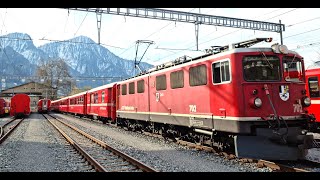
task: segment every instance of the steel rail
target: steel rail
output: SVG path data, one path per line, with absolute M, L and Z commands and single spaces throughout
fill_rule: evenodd
M 0 140 L 0 145 L 6 138 L 7 140 L 7 138 L 16 128 L 24 119 L 23 117 L 18 123 L 11 128 L 10 129 L 9 131 L 2 136 L 0 136 L 1 137 Z M 8 122 L 4 125 L 1 127 L 2 131 L 1 133 L 2 133 L 4 132 L 3 127 L 7 125 L 17 119 L 12 119 L 12 120 Z
M 137 167 L 143 171 L 146 172 L 156 172 L 158 171 L 154 169 L 150 167 L 149 167 L 136 159 L 128 155 L 113 148 L 106 143 L 98 139 L 83 131 L 75 127 L 64 122 L 53 116 L 49 115 L 50 116 L 53 118 L 54 118 L 61 123 L 76 131 L 80 134 L 84 136 L 89 139 L 98 144 L 105 149 L 109 150 L 110 151 L 116 155 L 119 156 L 127 161 L 131 164 Z
M 107 172 L 107 170 L 99 163 L 84 150 L 71 138 L 63 131 L 58 127 L 48 118 L 44 115 L 43 115 L 50 123 L 51 124 L 60 132 L 63 136 L 78 152 L 94 167 L 96 171 L 101 172 Z

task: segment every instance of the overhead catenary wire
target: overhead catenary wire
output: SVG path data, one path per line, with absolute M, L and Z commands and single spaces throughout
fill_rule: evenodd
M 77 30 L 74 34 L 74 38 L 82 25 L 87 16 L 89 12 L 88 11 L 82 21 Z
M 199 45 L 204 44 L 209 42 L 226 36 L 242 30 L 243 29 L 237 29 L 239 30 L 232 31 L 228 33 L 222 35 L 218 37 L 211 39 L 208 40 L 203 42 L 199 43 Z M 283 13 L 277 15 L 270 18 L 265 19 L 264 21 L 267 20 L 273 19 L 273 18 L 284 15 L 285 14 L 290 13 L 300 8 L 296 8 L 291 10 L 290 10 Z M 182 51 L 179 51 L 174 54 L 168 55 L 158 60 L 153 61 L 155 62 L 160 61 L 166 58 L 174 55 L 181 52 Z M 190 50 L 194 47 L 196 46 L 194 45 L 186 48 L 186 49 Z
M 98 45 L 99 44 L 95 42 L 91 43 L 89 42 L 85 42 L 70 40 L 58 40 L 43 38 L 39 39 L 36 40 L 41 40 L 53 42 L 60 43 L 73 43 L 78 44 L 76 43 L 85 44 L 94 44 Z M 32 40 L 32 41 L 36 39 L 28 38 L 19 38 L 5 37 L 1 36 L 3 37 L 0 37 L 0 39 L 4 39 L 19 40 Z M 100 45 L 108 46 L 110 47 L 122 49 L 126 49 L 125 48 L 121 47 L 119 47 L 111 45 L 100 43 Z

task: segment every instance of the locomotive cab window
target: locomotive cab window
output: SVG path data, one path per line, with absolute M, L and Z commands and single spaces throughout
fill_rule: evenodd
M 222 62 L 217 62 L 212 64 L 212 68 L 213 82 L 215 84 L 221 83 L 230 82 L 230 76 L 231 78 L 230 71 L 230 65 L 229 61 L 220 61 Z
M 243 67 L 244 79 L 247 81 L 280 81 L 280 59 L 276 56 L 265 56 L 263 53 L 262 55 L 256 56 L 245 56 L 243 59 Z
M 302 63 L 300 59 L 295 57 L 284 56 L 283 59 L 283 66 L 284 72 L 283 74 L 286 81 L 295 82 L 299 82 L 303 81 L 304 77 L 303 79 L 302 67 Z
M 309 77 L 308 79 L 309 87 L 310 97 L 320 97 L 319 86 L 318 77 Z

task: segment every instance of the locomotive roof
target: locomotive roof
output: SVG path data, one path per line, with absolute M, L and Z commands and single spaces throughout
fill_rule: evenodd
M 171 69 L 179 68 L 185 66 L 192 65 L 190 64 L 206 61 L 215 58 L 216 58 L 230 54 L 248 52 L 271 52 L 274 50 L 270 47 L 256 47 L 252 48 L 236 48 L 218 53 L 212 53 L 197 57 L 184 60 L 185 61 L 175 63 L 176 59 L 175 61 L 168 62 L 154 67 L 145 72 L 141 73 L 137 75 L 126 79 L 119 82 L 126 82 L 138 77 L 141 77 L 148 76 L 148 74 L 160 73 Z M 298 53 L 294 51 L 288 50 L 289 55 L 290 54 L 295 54 L 299 56 L 300 56 Z

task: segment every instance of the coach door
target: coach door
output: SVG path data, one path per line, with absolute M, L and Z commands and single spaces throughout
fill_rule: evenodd
M 93 107 L 92 107 L 94 100 L 94 93 L 90 93 L 89 99 L 90 97 L 90 102 L 88 108 L 88 109 L 89 114 L 93 114 L 92 113 L 93 108 L 92 110 Z
M 107 98 L 108 98 L 107 103 L 107 116 L 110 117 L 111 117 L 111 110 L 113 105 L 112 104 L 112 98 L 111 100 L 112 94 L 112 88 L 108 88 L 107 91 L 108 89 Z

